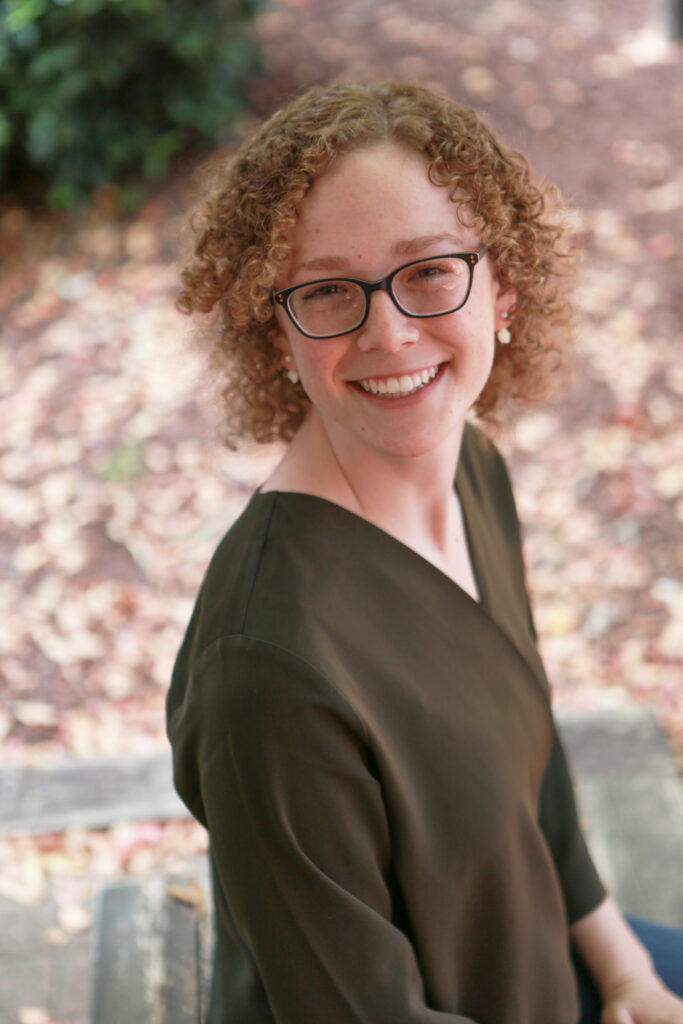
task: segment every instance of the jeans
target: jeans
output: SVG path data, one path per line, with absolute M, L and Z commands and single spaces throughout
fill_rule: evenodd
M 628 916 L 627 920 L 635 933 L 648 950 L 653 960 L 656 971 L 668 987 L 683 999 L 683 930 L 660 925 Z M 579 991 L 582 1015 L 578 1024 L 599 1024 L 602 1004 L 597 989 L 579 958 L 574 956 L 574 965 Z

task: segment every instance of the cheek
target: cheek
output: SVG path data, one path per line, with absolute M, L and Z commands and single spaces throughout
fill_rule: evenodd
M 338 361 L 333 352 L 316 346 L 314 341 L 310 344 L 297 346 L 294 353 L 294 358 L 304 387 L 313 401 L 317 394 L 326 392 L 334 381 L 335 369 Z
M 465 353 L 475 356 L 479 352 L 488 357 L 489 350 L 493 350 L 494 336 L 494 323 L 492 310 L 478 308 L 474 307 L 470 308 L 466 307 L 452 315 L 454 319 L 449 325 L 444 324 L 444 328 L 440 338 L 456 352 Z

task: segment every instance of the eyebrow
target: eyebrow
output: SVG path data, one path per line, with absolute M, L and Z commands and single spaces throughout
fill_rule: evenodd
M 455 246 L 455 251 L 465 251 L 462 239 L 448 233 L 444 234 L 424 236 L 399 242 L 398 242 L 394 248 L 397 253 L 408 255 L 418 253 L 435 244 L 446 241 Z
M 451 234 L 438 234 L 418 237 L 399 241 L 393 246 L 393 251 L 400 255 L 415 255 L 440 242 L 447 242 L 454 247 L 453 252 L 467 251 L 462 240 Z M 297 265 L 297 272 L 304 270 L 338 270 L 350 268 L 351 262 L 345 258 L 333 255 L 316 258 Z

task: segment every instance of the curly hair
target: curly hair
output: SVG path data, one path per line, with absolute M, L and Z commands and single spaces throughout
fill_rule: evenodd
M 292 384 L 282 372 L 279 355 L 271 339 L 275 321 L 272 292 L 292 249 L 287 236 L 297 220 L 297 208 L 316 178 L 349 151 L 384 141 L 394 141 L 422 155 L 430 181 L 449 190 L 449 197 L 461 204 L 464 195 L 469 217 L 489 249 L 502 290 L 516 293 L 509 326 L 514 343 L 497 347 L 491 376 L 473 408 L 478 417 L 494 426 L 499 423 L 498 410 L 506 399 L 532 403 L 547 395 L 572 329 L 573 313 L 566 286 L 574 265 L 557 188 L 533 183 L 527 159 L 501 144 L 474 111 L 412 83 L 392 82 L 381 84 L 343 84 L 312 88 L 270 117 L 217 172 L 218 185 L 194 223 L 194 255 L 182 273 L 183 288 L 176 305 L 183 312 L 214 313 L 199 335 L 225 406 L 227 440 L 246 435 L 260 442 L 292 439 L 311 405 L 300 384 Z

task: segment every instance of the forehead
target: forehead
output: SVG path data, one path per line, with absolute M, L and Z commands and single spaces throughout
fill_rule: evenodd
M 424 239 L 445 237 L 442 246 L 451 251 L 469 247 L 476 239 L 464 200 L 451 200 L 448 187 L 435 185 L 429 178 L 427 161 L 420 154 L 392 142 L 382 142 L 345 154 L 315 181 L 299 205 L 297 222 L 289 232 L 292 255 L 290 266 L 295 270 L 302 266 L 341 263 L 365 265 L 379 273 L 385 268 L 387 260 L 402 253 L 418 256 L 423 253 L 410 243 Z

